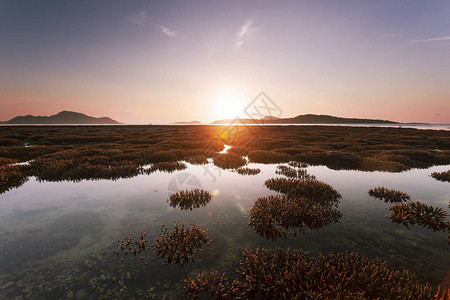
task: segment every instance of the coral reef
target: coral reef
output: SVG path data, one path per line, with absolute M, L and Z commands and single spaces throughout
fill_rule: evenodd
M 315 176 L 312 175 L 308 173 L 306 169 L 299 167 L 295 168 L 295 167 L 281 165 L 277 166 L 277 170 L 275 172 L 276 174 L 285 176 L 289 178 L 296 179 L 315 179 Z
M 208 191 L 200 189 L 193 189 L 191 190 L 184 190 L 171 194 L 167 200 L 170 204 L 171 207 L 178 207 L 183 210 L 198 208 L 204 206 L 210 202 L 212 198 L 212 194 Z
M 450 170 L 446 171 L 440 172 L 433 172 L 430 176 L 436 179 L 436 180 L 450 182 Z
M 20 166 L 8 165 L 4 164 L 6 165 L 0 165 L 0 194 L 5 192 L 13 188 L 15 188 L 19 187 L 25 183 L 28 179 L 27 175 L 25 175 Z
M 434 231 L 450 231 L 450 221 L 446 221 L 446 217 L 450 216 L 447 211 L 439 207 L 435 207 L 418 202 L 409 202 L 407 203 L 395 204 L 390 207 L 391 214 L 386 217 L 394 223 L 403 225 L 409 229 L 409 225 L 414 225 L 416 224 L 423 227 L 431 229 Z
M 235 169 L 247 164 L 243 156 L 248 156 L 251 162 L 268 163 L 286 163 L 290 161 L 300 161 L 314 165 L 324 165 L 336 169 L 353 169 L 369 171 L 380 171 L 399 172 L 413 168 L 425 168 L 435 165 L 450 164 L 450 138 L 446 132 L 417 130 L 404 128 L 369 128 L 347 127 L 331 128 L 327 126 L 266 126 L 263 131 L 239 127 L 206 126 L 79 126 L 75 127 L 65 126 L 22 126 L 18 127 L 4 126 L 0 128 L 0 165 L 7 165 L 13 162 L 21 162 L 32 161 L 25 176 L 35 176 L 40 180 L 56 181 L 69 180 L 129 178 L 150 171 L 143 166 L 157 163 L 186 161 L 197 164 L 205 164 L 208 158 L 215 158 L 214 165 L 227 169 Z M 224 143 L 220 134 L 225 131 L 235 133 L 227 143 L 233 147 L 229 154 L 218 154 Z M 162 171 L 173 171 L 185 168 L 181 165 L 160 165 Z M 16 177 L 16 169 L 2 169 L 6 177 Z M 17 185 L 4 182 L 4 191 Z
M 250 162 L 255 163 L 261 163 L 268 164 L 275 163 L 288 162 L 291 158 L 291 156 L 287 154 L 271 151 L 269 151 L 259 150 L 249 151 L 248 156 Z
M 382 200 L 387 203 L 397 203 L 406 202 L 410 200 L 410 196 L 406 193 L 396 190 L 392 189 L 388 189 L 384 187 L 375 187 L 377 188 L 369 189 L 368 194 L 373 197 L 377 199 Z
M 279 238 L 284 238 L 290 235 L 295 235 L 299 232 L 303 232 L 305 228 L 314 229 L 319 229 L 327 226 L 333 223 L 339 222 L 342 217 L 342 213 L 337 209 L 335 204 L 330 204 L 316 203 L 306 198 L 293 198 L 278 195 L 258 198 L 250 209 L 249 216 L 249 226 L 255 230 L 259 235 L 268 239 L 275 240 Z
M 242 156 L 232 153 L 228 153 L 224 154 L 219 154 L 214 157 L 213 161 L 214 165 L 223 169 L 236 169 L 241 167 L 247 164 L 247 162 Z
M 262 171 L 258 168 L 251 168 L 241 167 L 234 170 L 235 172 L 241 175 L 257 175 Z
M 274 240 L 296 234 L 305 230 L 305 228 L 314 229 L 319 229 L 340 221 L 342 214 L 337 208 L 338 203 L 342 196 L 329 185 L 311 177 L 306 177 L 306 179 L 274 178 L 266 180 L 265 185 L 270 189 L 282 194 L 278 195 L 258 198 L 250 209 L 249 216 L 249 226 L 255 230 L 260 236 Z
M 265 181 L 265 185 L 268 189 L 284 194 L 289 197 L 298 198 L 306 198 L 318 204 L 323 203 L 323 204 L 332 203 L 338 203 L 342 196 L 331 186 L 325 183 L 313 178 L 303 180 L 287 178 L 272 178 Z
M 117 242 L 118 242 L 120 247 L 117 249 L 113 249 L 113 254 L 119 255 L 119 253 L 123 253 L 125 255 L 129 254 L 135 256 L 139 254 L 146 249 L 146 244 L 147 242 L 146 237 L 147 233 L 145 232 L 141 232 L 135 240 L 132 235 L 126 236 L 126 237 L 122 239 L 118 239 Z M 139 257 L 142 259 L 145 257 L 141 256 Z M 121 260 L 125 260 L 122 257 Z
M 155 247 L 158 257 L 162 258 L 165 264 L 173 263 L 182 265 L 190 261 L 194 261 L 196 252 L 201 252 L 203 245 L 211 243 L 203 226 L 201 227 L 196 224 L 191 224 L 191 226 L 187 227 L 183 223 L 179 224 L 177 221 L 174 225 L 174 230 L 168 233 L 168 228 L 162 225 L 161 230 L 161 235 L 155 238 L 153 246 Z
M 217 299 L 235 299 L 239 298 L 254 299 L 425 299 L 448 299 L 450 290 L 439 290 L 434 294 L 429 284 L 422 284 L 414 275 L 405 270 L 391 270 L 386 263 L 378 259 L 373 260 L 355 253 L 343 253 L 323 255 L 316 259 L 301 250 L 283 249 L 258 249 L 252 250 L 247 249 L 242 253 L 243 257 L 235 274 L 231 274 L 212 272 L 206 275 L 200 274 L 195 278 L 189 278 L 185 280 L 185 290 L 187 295 L 194 299 L 198 299 L 201 294 L 206 293 Z
M 160 162 L 152 164 L 149 168 L 145 170 L 145 173 L 149 174 L 155 172 L 155 171 L 159 171 L 171 173 L 179 170 L 183 170 L 187 168 L 187 165 L 181 162 Z

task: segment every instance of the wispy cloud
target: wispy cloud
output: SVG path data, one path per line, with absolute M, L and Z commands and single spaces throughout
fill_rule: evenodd
M 246 38 L 252 33 L 258 29 L 254 26 L 254 23 L 255 19 L 253 18 L 254 19 L 249 19 L 244 25 L 240 27 L 239 31 L 238 31 L 236 36 L 235 47 L 236 49 L 240 49 L 243 45 Z
M 254 29 L 253 27 L 252 29 L 253 22 L 254 24 L 254 19 L 250 19 L 241 27 L 238 33 L 238 37 L 241 38 L 245 37 L 246 35 L 251 33 Z
M 143 10 L 136 14 L 129 17 L 129 21 L 139 26 L 143 26 L 149 22 L 150 18 L 147 14 L 145 10 Z
M 411 39 L 408 41 L 415 42 L 432 42 L 439 41 L 450 40 L 450 36 L 445 36 L 441 37 L 432 38 L 424 39 Z
M 214 50 L 208 41 L 204 36 L 202 39 L 203 44 L 206 49 L 207 53 L 210 54 L 214 52 Z
M 158 26 L 162 31 L 165 34 L 171 37 L 174 37 L 178 35 L 178 32 L 174 30 L 172 30 L 162 25 L 158 25 Z

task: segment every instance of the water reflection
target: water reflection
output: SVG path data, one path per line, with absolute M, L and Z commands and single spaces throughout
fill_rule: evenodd
M 258 175 L 245 177 L 229 169 L 216 174 L 215 182 L 206 174 L 202 165 L 187 164 L 187 169 L 175 173 L 157 172 L 128 179 L 70 182 L 39 182 L 32 178 L 21 187 L 0 195 L 0 293 L 9 299 L 19 295 L 31 299 L 77 297 L 109 298 L 130 296 L 138 298 L 143 294 L 159 299 L 162 294 L 175 299 L 183 293 L 182 283 L 189 271 L 210 269 L 224 271 L 233 270 L 243 248 L 270 247 L 278 246 L 301 248 L 314 254 L 344 251 L 357 251 L 363 256 L 384 258 L 394 268 L 406 268 L 433 284 L 441 282 L 450 268 L 450 259 L 446 233 L 419 228 L 406 229 L 386 221 L 386 203 L 370 198 L 366 191 L 375 186 L 385 186 L 407 192 L 414 200 L 438 207 L 447 208 L 450 195 L 449 183 L 437 181 L 429 176 L 431 172 L 448 171 L 449 165 L 397 173 L 336 171 L 323 167 L 307 167 L 308 173 L 334 187 L 343 196 L 338 208 L 344 215 L 342 222 L 298 237 L 272 242 L 258 236 L 247 224 L 249 209 L 259 197 L 276 194 L 264 186 L 265 180 L 274 177 L 277 165 L 251 164 L 247 167 L 262 170 Z M 117 247 L 117 237 L 144 230 L 151 238 L 160 234 L 161 224 L 172 224 L 176 221 L 187 224 L 205 224 L 212 242 L 204 253 L 197 255 L 195 264 L 186 264 L 182 270 L 172 265 L 163 266 L 152 251 L 141 252 L 149 266 L 142 264 L 139 259 L 122 265 L 111 259 L 111 250 Z M 201 188 L 212 192 L 214 197 L 208 205 L 192 211 L 171 208 L 166 202 L 169 183 L 180 173 L 188 173 L 199 180 Z M 208 167 L 215 167 L 209 162 Z

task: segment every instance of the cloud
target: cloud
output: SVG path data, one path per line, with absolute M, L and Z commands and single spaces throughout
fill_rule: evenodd
M 162 32 L 167 35 L 171 37 L 174 37 L 178 35 L 178 32 L 170 29 L 162 25 L 158 25 L 159 28 L 161 28 Z
M 408 41 L 415 42 L 432 42 L 439 41 L 450 40 L 450 36 L 442 36 L 444 37 L 440 37 L 425 39 L 411 39 Z
M 206 49 L 207 53 L 210 54 L 214 52 L 214 49 L 213 48 L 205 37 L 203 37 L 202 40 L 203 44 Z
M 254 29 L 253 30 L 252 26 L 254 22 L 254 19 L 250 19 L 241 27 L 239 32 L 238 33 L 238 37 L 241 38 L 245 37 L 246 35 L 251 33 Z
M 244 25 L 240 27 L 239 31 L 238 31 L 236 36 L 235 47 L 236 49 L 240 49 L 243 45 L 246 38 L 255 31 L 258 29 L 255 27 L 254 26 L 254 20 L 256 19 L 252 18 L 254 19 L 249 19 Z
M 147 14 L 145 10 L 143 10 L 136 14 L 129 17 L 129 21 L 135 24 L 135 25 L 142 26 L 149 22 L 150 18 Z

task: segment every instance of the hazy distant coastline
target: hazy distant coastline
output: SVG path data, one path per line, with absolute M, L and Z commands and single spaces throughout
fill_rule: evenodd
M 393 121 L 386 120 L 372 119 L 346 118 L 327 115 L 304 114 L 306 115 L 299 115 L 295 117 L 291 118 L 285 118 L 267 117 L 260 119 L 239 119 L 238 123 L 251 124 L 401 124 Z M 228 124 L 233 123 L 234 119 L 225 119 L 223 120 L 218 120 L 211 123 L 215 124 Z
M 425 129 L 442 130 L 450 130 L 450 124 L 435 124 L 414 122 L 408 123 L 403 123 L 387 120 L 350 118 L 346 118 L 327 115 L 323 115 L 307 114 L 289 118 L 266 117 L 261 119 L 227 119 L 217 120 L 211 123 L 203 123 L 197 120 L 191 121 L 179 121 L 172 123 L 147 123 L 143 124 L 121 123 L 108 117 L 97 118 L 81 113 L 69 111 L 63 111 L 55 115 L 49 116 L 34 116 L 30 115 L 24 116 L 18 116 L 8 121 L 0 121 L 0 125 L 4 126 L 13 125 L 42 125 L 47 126 L 70 125 L 76 126 L 91 125 L 135 125 L 140 126 L 157 125 L 167 125 L 171 126 L 186 125 L 216 125 L 218 126 L 231 124 L 240 125 L 289 126 L 339 126 L 362 127 L 384 127 Z
M 199 125 L 203 124 L 199 121 L 181 121 L 173 123 L 175 125 Z
M 122 124 L 108 117 L 103 117 L 97 118 L 85 115 L 81 113 L 69 111 L 63 111 L 55 115 L 49 116 L 34 116 L 30 115 L 24 116 L 18 116 L 10 120 L 2 123 L 5 124 L 16 124 L 39 125 L 52 124 L 56 125 L 58 124 L 65 125 L 63 124 L 82 125 L 86 124 L 93 125 L 105 125 Z

